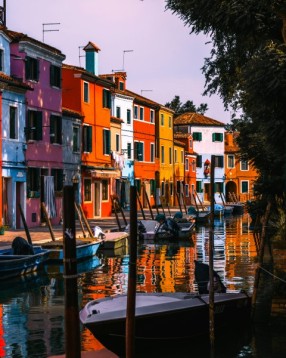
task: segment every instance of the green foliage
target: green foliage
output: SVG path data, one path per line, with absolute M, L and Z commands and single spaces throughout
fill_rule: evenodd
M 191 33 L 196 34 L 202 33 L 209 34 L 213 47 L 209 57 L 205 59 L 203 70 L 206 80 L 205 94 L 218 93 L 222 99 L 226 108 L 231 107 L 234 111 L 241 110 L 243 114 L 238 118 L 233 118 L 229 129 L 238 130 L 240 134 L 238 141 L 242 157 L 251 161 L 259 171 L 260 175 L 255 188 L 257 194 L 262 194 L 272 201 L 276 201 L 278 196 L 284 201 L 286 189 L 286 120 L 285 115 L 286 109 L 286 0 L 166 0 L 166 7 L 181 18 L 185 25 L 190 27 Z
M 183 104 L 180 99 L 180 97 L 176 95 L 171 102 L 166 103 L 165 106 L 171 109 L 175 112 L 175 117 L 183 113 L 190 112 L 194 112 L 198 113 L 203 114 L 208 110 L 208 107 L 206 103 L 203 103 L 198 106 L 200 107 L 196 107 L 193 102 L 194 101 L 189 100 L 187 101 Z

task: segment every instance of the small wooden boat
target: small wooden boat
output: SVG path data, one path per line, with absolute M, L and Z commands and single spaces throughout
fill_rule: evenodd
M 9 248 L 0 250 L 0 280 L 4 280 L 23 275 L 29 274 L 40 269 L 47 261 L 49 257 L 50 251 L 39 246 L 33 246 L 34 253 L 26 255 L 27 254 L 14 254 L 13 248 Z
M 177 292 L 173 293 L 136 293 L 135 328 L 135 339 L 138 344 L 142 343 L 147 344 L 155 341 L 157 345 L 160 342 L 172 340 L 172 342 L 188 339 L 195 336 L 207 334 L 209 331 L 209 294 L 201 295 L 194 293 L 188 293 Z M 108 348 L 112 344 L 116 344 L 125 339 L 125 334 L 127 295 L 117 295 L 119 296 L 105 298 L 91 301 L 80 311 L 80 319 L 83 325 L 88 328 L 97 339 Z M 251 305 L 251 299 L 246 293 L 215 293 L 214 304 L 215 322 L 216 328 L 223 327 L 230 324 L 236 325 L 249 317 Z
M 145 240 L 158 240 L 162 239 L 166 240 L 167 239 L 174 240 L 191 239 L 193 230 L 196 222 L 178 222 L 171 218 L 167 218 L 163 215 L 161 215 L 163 220 L 159 220 L 157 214 L 156 220 L 139 220 L 138 225 L 139 237 Z
M 76 240 L 76 253 L 77 261 L 85 260 L 95 255 L 102 244 L 104 240 L 93 238 L 80 238 Z M 56 241 L 47 242 L 42 244 L 42 247 L 49 249 L 50 253 L 48 262 L 58 261 L 62 262 L 64 258 L 64 250 L 63 246 L 64 246 L 63 240 L 54 240 Z
M 190 206 L 187 211 L 189 215 L 193 215 L 194 219 L 195 219 L 196 223 L 204 223 L 208 222 L 208 221 L 210 217 L 210 210 L 197 210 L 194 206 Z

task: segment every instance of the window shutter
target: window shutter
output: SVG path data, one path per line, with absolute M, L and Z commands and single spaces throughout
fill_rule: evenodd
M 55 133 L 55 117 L 51 115 L 50 118 L 50 141 L 51 143 L 55 143 L 56 142 Z
M 31 61 L 30 57 L 26 57 L 25 68 L 25 74 L 26 79 L 29 79 L 31 75 L 31 70 L 30 72 L 31 65 Z
M 198 155 L 196 159 L 196 166 L 200 168 L 202 167 L 202 156 L 200 155 Z
M 222 156 L 216 156 L 215 159 L 215 167 L 223 168 L 224 164 L 224 157 Z
M 88 152 L 92 152 L 92 126 L 87 126 L 87 150 Z

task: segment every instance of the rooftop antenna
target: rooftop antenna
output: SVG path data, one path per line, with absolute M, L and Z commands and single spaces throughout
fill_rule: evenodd
M 80 61 L 81 57 L 85 57 L 85 55 L 81 55 L 81 50 L 82 48 L 83 50 L 84 46 L 80 46 L 78 47 L 79 51 L 79 65 L 81 68 L 81 59 Z
M 4 25 L 2 26 L 6 27 L 6 0 L 3 0 L 3 4 L 4 5 L 0 6 L 0 25 Z
M 125 53 L 129 53 L 134 51 L 132 50 L 123 50 L 123 64 L 122 68 L 124 72 L 124 65 Z
M 141 92 L 141 96 L 143 92 L 151 92 L 154 90 L 148 89 L 142 89 Z
M 44 27 L 49 26 L 60 25 L 60 23 L 44 23 L 42 24 L 43 28 L 43 43 L 45 42 L 44 40 L 44 36 L 45 32 L 50 32 L 59 31 L 59 29 L 47 29 Z

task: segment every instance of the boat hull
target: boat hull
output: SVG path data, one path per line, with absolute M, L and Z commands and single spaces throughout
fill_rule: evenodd
M 0 280 L 10 279 L 15 277 L 24 275 L 29 274 L 38 270 L 46 263 L 49 257 L 50 251 L 46 249 L 42 249 L 41 247 L 37 246 L 33 246 L 34 251 L 34 255 L 13 255 L 12 249 L 6 249 L 0 250 Z
M 179 341 L 206 334 L 209 332 L 209 295 L 204 295 L 177 293 L 167 294 L 142 294 L 136 294 L 135 340 L 145 342 L 150 341 Z M 80 320 L 92 333 L 102 343 L 108 347 L 111 344 L 118 344 L 120 340 L 125 340 L 126 310 L 126 295 L 125 295 L 93 301 L 87 304 L 80 313 Z M 250 298 L 245 294 L 240 293 L 236 294 L 215 294 L 215 303 L 214 307 L 215 319 L 215 328 L 217 329 L 227 325 L 231 322 L 237 324 L 239 320 L 244 320 L 249 317 L 251 304 Z

